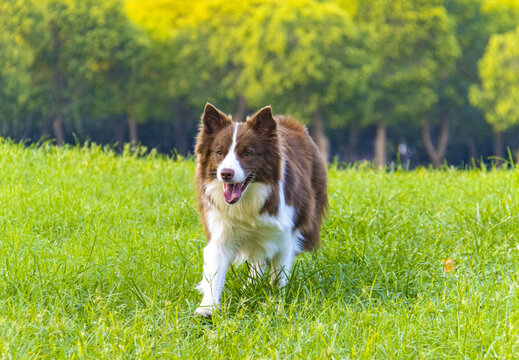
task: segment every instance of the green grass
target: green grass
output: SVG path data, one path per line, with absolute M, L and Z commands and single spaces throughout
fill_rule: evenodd
M 519 170 L 459 171 L 453 169 L 382 172 L 364 168 L 340 170 L 331 165 L 329 172 L 330 214 L 322 229 L 323 245 L 318 252 L 298 257 L 289 285 L 283 291 L 272 287 L 265 278 L 245 288 L 246 265 L 235 267 L 228 274 L 221 309 L 210 323 L 192 315 L 201 298 L 194 286 L 201 278 L 204 236 L 196 211 L 193 179 L 194 161 L 177 161 L 152 154 L 146 156 L 118 155 L 95 146 L 59 149 L 48 145 L 27 148 L 0 140 L 0 353 L 3 358 L 81 358 L 100 359 L 151 358 L 280 358 L 428 358 L 519 358 Z M 441 260 L 451 257 L 456 262 L 455 271 L 446 274 Z

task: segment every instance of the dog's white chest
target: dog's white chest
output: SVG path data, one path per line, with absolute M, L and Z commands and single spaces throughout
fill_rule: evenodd
M 206 195 L 210 198 L 212 203 L 208 205 L 208 210 L 206 214 L 206 219 L 211 236 L 210 241 L 219 243 L 219 245 L 229 249 L 233 253 L 235 262 L 249 261 L 254 262 L 263 262 L 270 259 L 278 253 L 300 251 L 299 238 L 292 233 L 295 213 L 294 209 L 285 203 L 284 195 L 280 193 L 280 204 L 277 216 L 272 216 L 266 213 L 259 214 L 271 192 L 270 188 L 262 184 L 252 183 L 239 203 L 232 205 L 225 203 L 222 193 L 222 188 L 220 182 L 214 181 L 206 186 Z

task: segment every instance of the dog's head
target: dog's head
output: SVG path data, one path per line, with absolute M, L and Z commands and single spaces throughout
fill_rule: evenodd
M 216 179 L 222 183 L 223 191 L 223 196 L 228 204 L 235 204 L 241 199 L 247 188 L 252 182 L 259 182 L 267 184 L 277 183 L 280 177 L 281 157 L 277 132 L 277 125 L 270 106 L 264 107 L 255 114 L 247 118 L 246 122 L 233 122 L 231 117 L 226 115 L 210 104 L 206 104 L 202 118 L 195 151 L 198 161 L 199 173 L 205 183 Z

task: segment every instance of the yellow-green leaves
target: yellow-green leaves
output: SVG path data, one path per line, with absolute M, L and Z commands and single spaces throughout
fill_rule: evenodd
M 483 0 L 482 8 L 483 12 L 489 16 L 492 20 L 489 25 L 492 32 L 500 32 L 509 31 L 516 26 L 519 25 L 519 1 L 515 0 Z
M 362 88 L 361 82 L 365 80 L 365 68 L 370 62 L 364 49 L 362 34 L 344 9 L 331 2 L 321 2 L 310 0 L 292 0 L 281 2 L 265 2 L 244 25 L 244 36 L 239 57 L 244 70 L 239 78 L 244 87 L 245 96 L 254 104 L 270 103 L 291 113 L 308 119 L 309 115 L 321 108 L 325 109 L 334 103 L 351 99 L 355 92 Z
M 29 47 L 23 36 L 23 32 L 33 28 L 34 24 L 30 19 L 25 16 L 32 10 L 24 8 L 22 2 L 8 1 L 1 1 L 0 4 L 0 114 L 0 122 L 12 120 L 20 115 L 20 109 L 28 103 L 32 93 L 30 78 L 29 68 L 34 56 L 34 50 Z
M 371 62 L 365 48 L 370 43 L 367 32 L 359 30 L 351 18 L 357 8 L 356 1 L 341 1 L 291 0 L 285 1 L 261 0 L 242 2 L 231 2 L 220 0 L 191 2 L 187 5 L 157 0 L 145 2 L 129 1 L 125 7 L 131 19 L 142 25 L 158 38 L 168 38 L 174 45 L 174 65 L 178 75 L 172 86 L 173 93 L 190 98 L 195 103 L 217 98 L 219 102 L 232 102 L 239 97 L 246 99 L 248 106 L 255 107 L 268 103 L 285 112 L 308 119 L 318 108 L 331 110 L 330 105 L 347 101 L 365 87 Z
M 440 1 L 425 1 L 403 0 L 390 1 L 380 0 L 367 0 L 359 3 L 358 19 L 374 29 L 375 39 L 374 56 L 377 60 L 377 67 L 370 82 L 369 97 L 372 104 L 371 123 L 376 123 L 382 118 L 390 122 L 399 122 L 404 118 L 420 121 L 422 115 L 438 100 L 432 84 L 440 77 L 445 76 L 452 70 L 459 51 L 454 29 L 454 25 Z
M 497 131 L 503 131 L 511 126 L 519 123 L 519 26 L 516 30 L 501 35 L 497 34 L 491 37 L 484 56 L 479 63 L 479 73 L 481 81 L 481 86 L 473 86 L 470 90 L 470 100 L 473 105 L 478 107 L 483 111 L 488 122 Z

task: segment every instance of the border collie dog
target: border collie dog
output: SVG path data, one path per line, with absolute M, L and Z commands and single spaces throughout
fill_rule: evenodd
M 231 117 L 223 113 L 210 104 L 206 104 L 200 127 L 195 150 L 197 158 L 196 179 L 201 217 L 204 225 L 208 243 L 204 250 L 203 278 L 198 287 L 203 294 L 202 301 L 195 314 L 209 318 L 219 303 L 228 267 L 233 263 L 247 261 L 251 266 L 251 277 L 263 274 L 270 263 L 272 280 L 280 287 L 285 286 L 295 256 L 304 250 L 312 250 L 320 245 L 320 230 L 321 222 L 328 205 L 327 194 L 327 178 L 325 162 L 304 126 L 290 118 L 272 115 L 271 107 L 265 107 L 242 122 L 233 122 Z

